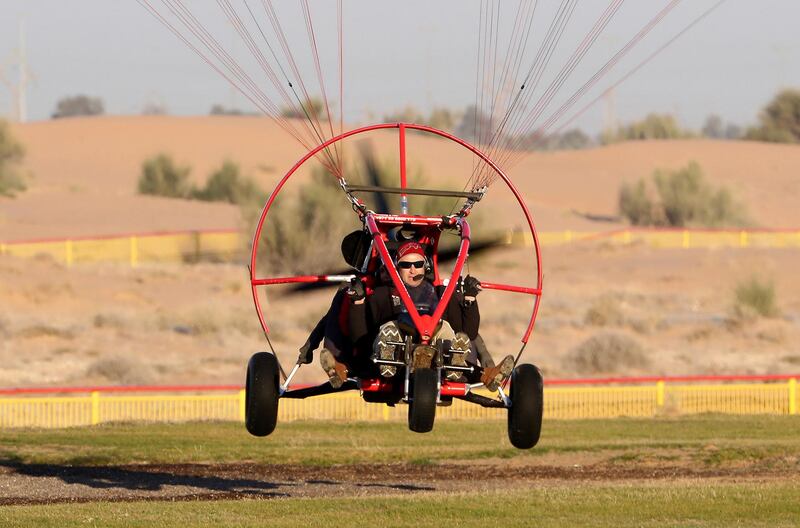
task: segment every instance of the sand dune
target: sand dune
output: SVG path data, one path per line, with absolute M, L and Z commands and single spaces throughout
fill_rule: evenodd
M 143 160 L 161 151 L 171 154 L 178 162 L 192 166 L 192 179 L 199 183 L 226 159 L 233 159 L 268 190 L 303 153 L 303 148 L 267 118 L 237 117 L 151 117 L 131 116 L 56 120 L 13 126 L 13 133 L 27 146 L 26 168 L 34 175 L 29 190 L 13 200 L 0 197 L 0 240 L 10 240 L 175 229 L 230 228 L 238 226 L 239 214 L 234 206 L 139 196 L 135 191 Z M 747 206 L 758 225 L 766 227 L 792 227 L 800 224 L 800 147 L 743 142 L 688 140 L 636 142 L 586 150 L 531 154 L 508 171 L 534 213 L 539 229 L 599 230 L 617 227 L 616 223 L 590 221 L 584 216 L 614 216 L 619 183 L 651 174 L 655 168 L 677 168 L 693 160 L 698 161 L 711 181 L 729 186 Z M 412 169 L 422 168 L 435 182 L 462 183 L 472 170 L 473 157 L 446 141 L 426 136 L 409 136 L 409 161 Z M 383 158 L 397 158 L 396 132 L 388 131 L 372 135 L 372 142 Z M 512 196 L 493 187 L 485 207 L 506 220 Z M 507 217 L 513 224 L 520 219 Z

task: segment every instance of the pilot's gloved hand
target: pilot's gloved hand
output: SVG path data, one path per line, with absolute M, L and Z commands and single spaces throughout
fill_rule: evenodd
M 299 351 L 298 364 L 310 364 L 313 359 L 313 350 L 310 342 L 306 341 L 303 346 L 300 347 Z
M 354 302 L 362 301 L 366 295 L 366 291 L 363 282 L 357 278 L 352 278 L 350 284 L 350 285 L 346 291 L 346 293 L 350 299 Z
M 467 275 L 463 282 L 463 290 L 465 298 L 469 297 L 475 298 L 481 290 L 482 292 L 482 288 L 479 280 L 471 275 Z

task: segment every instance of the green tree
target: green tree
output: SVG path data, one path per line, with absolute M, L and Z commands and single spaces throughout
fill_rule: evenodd
M 80 116 L 89 116 L 102 115 L 104 112 L 104 105 L 102 99 L 95 97 L 91 97 L 84 95 L 79 95 L 62 98 L 57 102 L 56 111 L 52 114 L 53 119 Z
M 777 94 L 769 104 L 762 111 L 760 117 L 760 126 L 749 129 L 746 135 L 747 139 L 762 141 L 784 143 L 795 143 L 800 142 L 800 89 L 787 89 Z
M 138 193 L 176 198 L 188 198 L 192 191 L 188 178 L 191 168 L 187 166 L 178 166 L 169 155 L 161 153 L 145 161 L 142 166 L 142 173 L 138 182 Z
M 0 196 L 13 197 L 18 193 L 26 189 L 25 179 L 20 167 L 24 157 L 25 152 L 24 147 L 12 136 L 9 125 L 3 120 L 0 120 Z

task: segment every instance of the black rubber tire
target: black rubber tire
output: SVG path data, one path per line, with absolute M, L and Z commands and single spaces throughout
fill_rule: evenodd
M 273 432 L 277 422 L 279 391 L 279 368 L 277 360 L 273 354 L 266 352 L 258 352 L 252 356 L 248 363 L 246 379 L 245 400 L 245 425 L 250 434 L 261 437 L 266 436 Z
M 409 429 L 414 432 L 423 433 L 431 431 L 433 428 L 436 410 L 436 404 L 438 388 L 437 371 L 429 368 L 418 368 L 411 374 L 410 381 L 410 395 L 412 399 L 409 403 L 408 420 Z
M 538 368 L 530 364 L 521 364 L 515 368 L 511 378 L 511 388 L 510 392 L 511 406 L 508 411 L 508 434 L 511 444 L 515 447 L 521 449 L 530 449 L 538 443 L 540 437 L 543 411 L 543 378 Z

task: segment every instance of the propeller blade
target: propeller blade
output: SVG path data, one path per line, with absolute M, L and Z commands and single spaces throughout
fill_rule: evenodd
M 310 283 L 299 283 L 292 286 L 284 293 L 288 295 L 341 287 L 344 282 L 314 282 Z M 496 238 L 473 242 L 470 246 L 469 253 L 471 257 L 506 245 L 503 237 L 494 237 Z M 451 248 L 443 248 L 438 251 L 438 262 L 444 264 L 456 260 L 458 255 L 458 246 Z M 352 268 L 348 268 L 324 273 L 325 275 L 338 276 L 342 276 L 351 275 L 353 272 Z
M 358 149 L 362 159 L 369 184 L 378 187 L 383 186 L 380 177 L 380 169 L 373 150 L 372 143 L 365 141 L 359 143 Z M 380 214 L 384 214 L 390 212 L 387 198 L 385 194 L 381 192 L 374 192 L 376 203 L 376 212 Z

